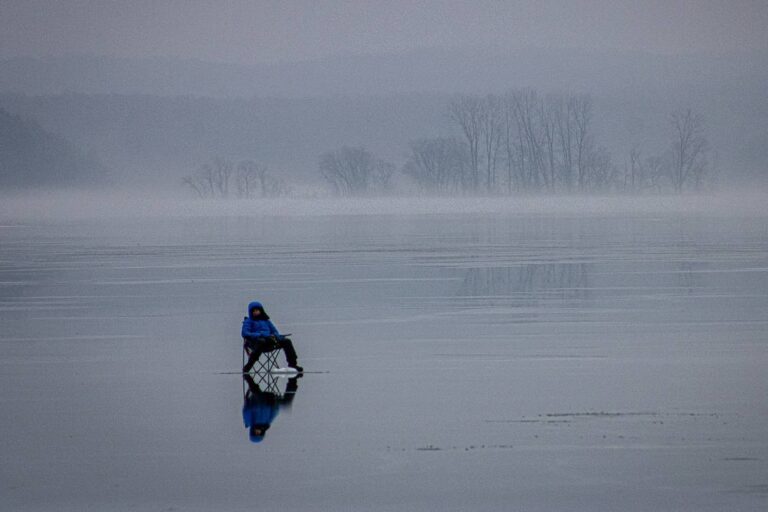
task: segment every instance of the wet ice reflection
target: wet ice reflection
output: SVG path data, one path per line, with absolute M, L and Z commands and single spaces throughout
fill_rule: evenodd
M 281 410 L 289 409 L 298 390 L 298 381 L 301 376 L 296 376 L 289 379 L 281 379 L 268 372 L 264 373 L 250 374 L 243 375 L 243 407 L 242 411 L 244 424 L 248 431 L 249 440 L 253 443 L 261 443 Z

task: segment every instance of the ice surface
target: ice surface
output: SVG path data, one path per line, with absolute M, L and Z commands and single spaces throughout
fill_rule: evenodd
M 0 218 L 0 438 L 0 510 L 764 510 L 768 503 L 768 224 L 766 216 L 703 214 L 703 208 L 651 208 L 647 211 L 546 215 L 516 211 L 381 215 L 265 215 L 82 219 L 70 222 Z M 241 362 L 239 328 L 248 300 L 261 299 L 277 326 L 292 334 L 304 368 L 328 373 L 304 375 L 290 407 L 282 409 L 261 443 L 251 444 L 242 420 L 243 382 L 236 372 Z

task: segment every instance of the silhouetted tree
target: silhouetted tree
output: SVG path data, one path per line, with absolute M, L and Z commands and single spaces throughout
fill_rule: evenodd
M 229 195 L 230 181 L 233 175 L 234 167 L 231 161 L 220 157 L 214 157 L 211 161 L 207 162 L 201 166 L 195 174 L 184 177 L 181 181 L 191 188 L 202 198 L 224 198 Z
M 644 168 L 648 186 L 652 190 L 660 194 L 664 185 L 664 182 L 668 174 L 668 159 L 663 156 L 654 155 L 645 159 Z
M 456 191 L 461 189 L 465 182 L 465 174 L 469 157 L 466 145 L 454 138 L 415 139 L 409 143 L 410 152 L 407 160 L 403 168 L 403 173 L 411 177 L 422 191 L 443 193 Z
M 496 181 L 496 166 L 500 145 L 502 132 L 503 112 L 501 99 L 494 95 L 487 95 L 483 100 L 480 121 L 480 134 L 486 171 L 486 188 L 488 193 L 492 193 L 495 189 Z
M 267 177 L 267 169 L 266 165 L 258 163 L 252 160 L 245 160 L 238 163 L 237 168 L 237 183 L 238 197 L 247 198 L 253 197 L 259 191 L 261 196 L 265 196 L 265 184 Z
M 625 167 L 623 187 L 624 191 L 635 193 L 643 188 L 644 176 L 644 164 L 641 158 L 641 150 L 636 146 L 631 148 Z
M 395 169 L 394 165 L 376 158 L 371 152 L 361 147 L 349 147 L 345 146 L 335 151 L 325 153 L 320 156 L 319 169 L 322 176 L 331 186 L 338 195 L 361 195 L 373 191 L 385 191 L 389 186 L 391 177 Z
M 701 182 L 707 167 L 707 159 L 708 143 L 703 132 L 703 118 L 689 109 L 673 112 L 670 120 L 673 129 L 671 147 L 672 154 L 671 179 L 676 192 L 681 193 L 686 184 L 692 181 L 698 186 Z
M 389 162 L 379 159 L 375 160 L 371 183 L 372 189 L 381 192 L 389 192 L 392 187 L 392 177 L 396 170 L 396 166 Z
M 182 179 L 182 183 L 190 188 L 201 198 L 225 198 L 230 196 L 233 182 L 236 196 L 240 198 L 269 197 L 275 197 L 290 194 L 290 189 L 284 181 L 270 174 L 267 169 L 266 165 L 250 160 L 241 161 L 235 167 L 230 160 L 216 156 L 211 161 L 201 165 L 197 172 Z
M 482 128 L 484 113 L 485 109 L 483 99 L 475 96 L 465 95 L 459 95 L 450 101 L 448 108 L 450 118 L 458 124 L 462 133 L 466 140 L 469 154 L 469 168 L 471 176 L 471 186 L 473 190 L 479 189 L 480 143 L 483 130 Z

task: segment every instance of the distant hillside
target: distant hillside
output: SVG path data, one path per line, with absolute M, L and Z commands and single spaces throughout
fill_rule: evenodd
M 364 145 L 381 157 L 397 162 L 404 158 L 409 138 L 444 134 L 449 128 L 445 107 L 448 97 L 440 95 L 415 95 L 384 97 L 346 97 L 303 99 L 220 99 L 210 98 L 69 94 L 56 96 L 36 97 L 0 94 L 0 107 L 37 122 L 54 133 L 64 134 L 79 147 L 98 154 L 112 167 L 121 169 L 127 180 L 145 179 L 174 183 L 215 155 L 235 159 L 254 159 L 269 166 L 271 172 L 299 179 L 317 179 L 317 160 L 321 153 L 342 145 Z
M 70 185 L 91 185 L 104 181 L 105 167 L 93 158 L 84 155 L 71 143 L 62 137 L 51 133 L 41 128 L 36 122 L 27 121 L 0 108 L 0 187 L 6 189 Z

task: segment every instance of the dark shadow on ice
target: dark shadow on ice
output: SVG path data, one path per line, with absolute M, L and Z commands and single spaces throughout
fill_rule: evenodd
M 256 374 L 257 382 L 252 375 L 247 374 L 243 376 L 243 388 L 244 400 L 242 412 L 245 427 L 249 429 L 249 438 L 252 443 L 261 443 L 281 409 L 290 407 L 298 388 L 298 380 L 301 376 L 293 377 L 286 382 L 284 390 L 280 392 L 280 379 L 270 374 Z

